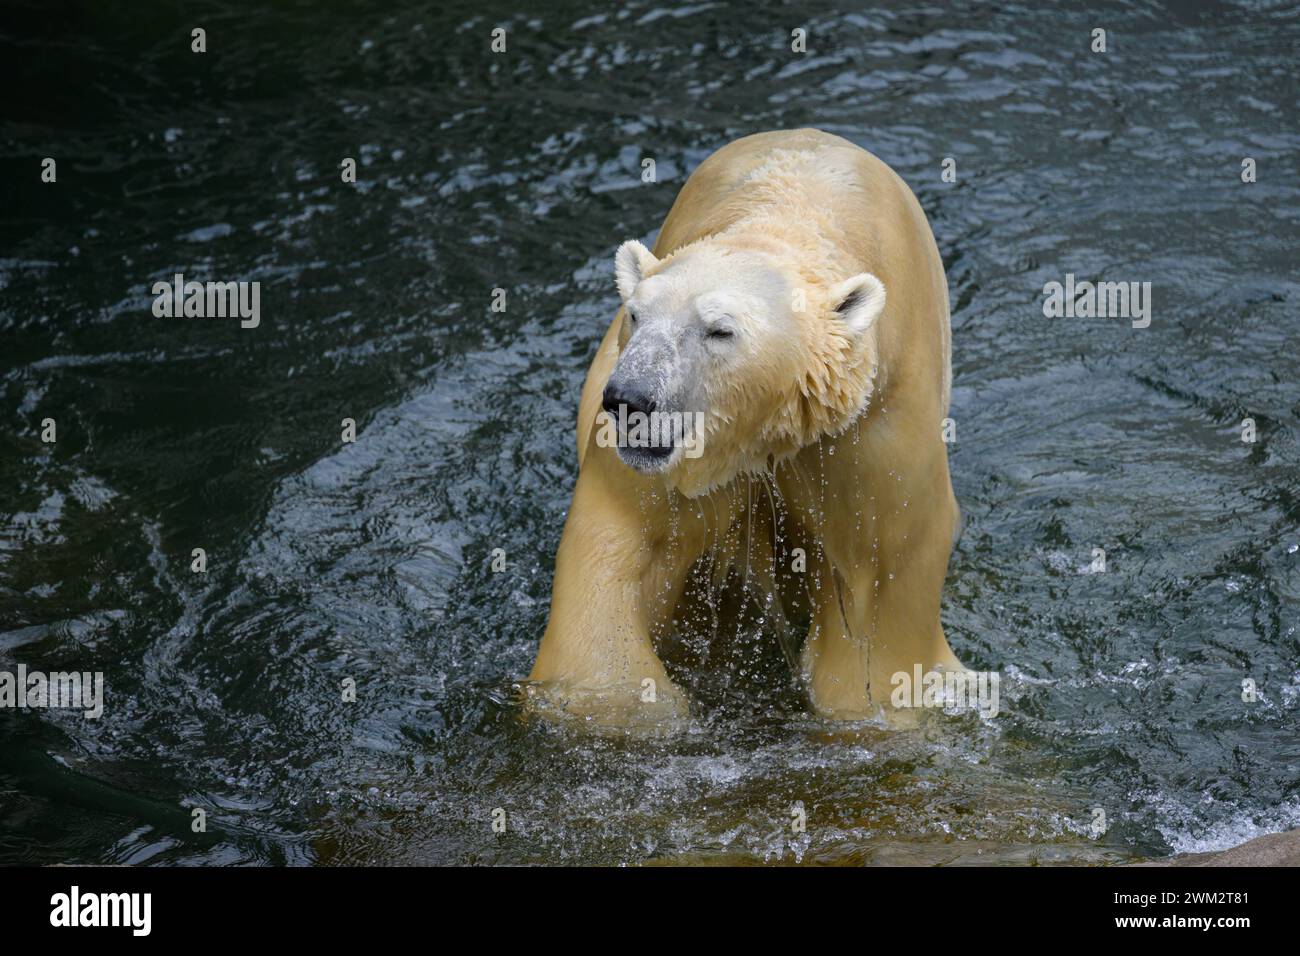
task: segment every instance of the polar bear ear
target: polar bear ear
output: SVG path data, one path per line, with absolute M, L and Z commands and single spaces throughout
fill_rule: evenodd
M 658 265 L 659 261 L 643 244 L 635 240 L 630 240 L 622 244 L 617 251 L 615 259 L 615 274 L 618 291 L 624 303 L 630 298 L 636 286 L 648 271 Z
M 873 274 L 863 272 L 839 283 L 830 290 L 830 301 L 835 303 L 834 310 L 856 335 L 864 333 L 871 327 L 883 310 L 886 299 L 885 287 Z

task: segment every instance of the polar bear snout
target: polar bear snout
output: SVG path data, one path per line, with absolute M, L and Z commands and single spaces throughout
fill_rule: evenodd
M 674 462 L 676 452 L 686 444 L 686 427 L 681 415 L 665 414 L 648 384 L 617 369 L 602 392 L 602 406 L 605 422 L 597 438 L 598 442 L 616 447 L 619 458 L 628 466 L 645 475 L 666 470 Z
M 615 417 L 619 416 L 620 406 L 625 406 L 627 414 L 638 412 L 648 416 L 656 410 L 656 403 L 645 392 L 629 382 L 620 381 L 617 375 L 610 379 L 604 390 L 602 398 L 602 406 L 604 410 Z

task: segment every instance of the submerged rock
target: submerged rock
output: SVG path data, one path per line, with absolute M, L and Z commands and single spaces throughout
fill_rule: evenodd
M 1137 865 L 1202 867 L 1207 866 L 1300 866 L 1300 829 L 1261 836 L 1229 849 L 1215 852 L 1180 854 L 1161 860 L 1151 860 Z

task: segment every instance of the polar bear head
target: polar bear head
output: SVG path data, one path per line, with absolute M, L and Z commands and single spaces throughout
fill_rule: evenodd
M 876 364 L 876 322 L 885 307 L 885 286 L 871 273 L 827 277 L 824 265 L 803 269 L 763 242 L 730 243 L 714 238 L 693 243 L 660 260 L 638 241 L 624 242 L 615 256 L 616 281 L 624 306 L 619 358 L 604 390 L 602 427 L 617 435 L 618 454 L 627 465 L 645 474 L 661 474 L 682 492 L 692 497 L 723 485 L 742 472 L 759 472 L 825 436 L 844 430 L 863 410 L 871 396 Z

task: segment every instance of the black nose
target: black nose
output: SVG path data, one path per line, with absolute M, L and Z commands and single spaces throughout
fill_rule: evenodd
M 628 415 L 638 411 L 649 416 L 655 409 L 655 404 L 646 393 L 626 383 L 611 379 L 603 392 L 602 406 L 606 412 L 617 417 L 620 406 L 626 406 Z

